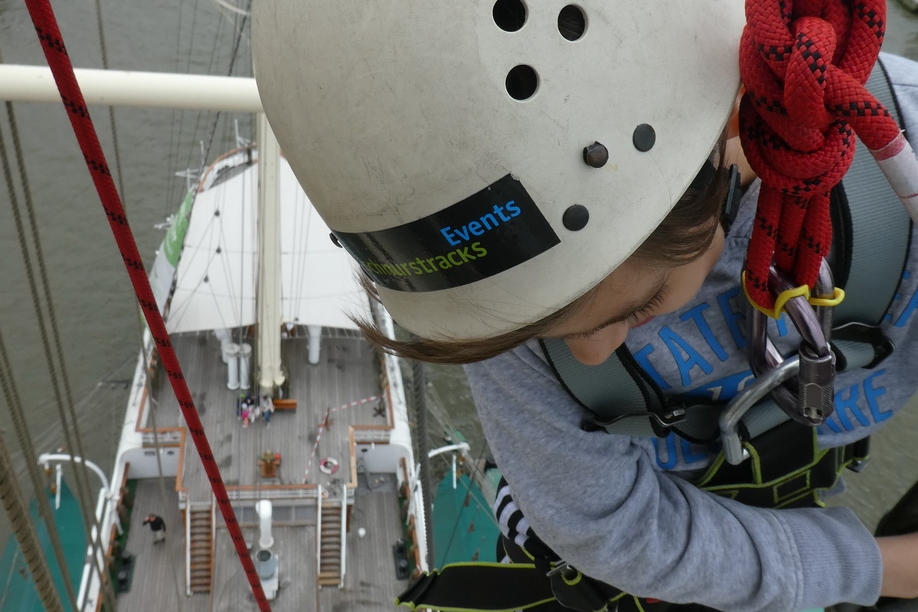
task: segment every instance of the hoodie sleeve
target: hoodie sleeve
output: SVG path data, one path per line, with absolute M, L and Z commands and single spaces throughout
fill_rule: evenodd
M 869 605 L 878 599 L 881 580 L 881 560 L 876 542 L 850 510 L 842 508 L 777 510 L 754 508 L 702 491 L 679 477 L 658 470 L 648 450 L 630 437 L 581 430 L 586 412 L 568 396 L 543 360 L 529 347 L 525 346 L 487 361 L 466 366 L 487 440 L 519 506 L 535 532 L 554 551 L 585 574 L 636 595 L 677 603 L 698 603 L 721 610 L 786 612 L 846 602 Z

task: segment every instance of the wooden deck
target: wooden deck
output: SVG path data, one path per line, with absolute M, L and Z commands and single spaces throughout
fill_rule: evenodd
M 243 427 L 235 405 L 240 392 L 226 389 L 226 365 L 222 362 L 219 344 L 212 334 L 192 334 L 172 338 L 219 466 L 250 549 L 257 549 L 258 531 L 254 502 L 259 499 L 272 500 L 274 520 L 272 550 L 279 558 L 279 589 L 271 610 L 390 611 L 394 599 L 408 584 L 396 579 L 393 547 L 402 537 L 395 474 L 366 474 L 354 455 L 354 441 L 385 442 L 392 422 L 386 402 L 376 396 L 381 385 L 377 355 L 354 333 L 327 329 L 318 365 L 307 364 L 307 338 L 289 338 L 282 343 L 283 360 L 289 376 L 289 397 L 298 401 L 296 410 L 275 410 L 269 425 L 263 419 Z M 138 487 L 129 550 L 137 549 L 138 562 L 132 591 L 119 597 L 119 610 L 165 609 L 195 612 L 254 609 L 254 601 L 219 512 L 217 518 L 213 587 L 210 594 L 184 595 L 184 535 L 175 480 L 170 481 L 168 508 L 154 502 L 160 498 L 158 481 L 146 480 Z M 353 505 L 346 549 L 346 576 L 343 588 L 317 587 L 316 552 L 316 484 L 331 491 L 330 499 L 339 498 L 343 486 L 348 486 Z M 178 487 L 186 491 L 189 503 L 210 502 L 210 488 L 193 447 L 189 442 Z M 161 372 L 152 388 L 158 428 L 184 426 L 175 398 Z M 167 543 L 154 546 L 148 528 L 141 530 L 139 523 L 149 511 L 163 515 L 170 529 Z M 276 478 L 261 478 L 257 458 L 267 451 L 281 454 L 282 461 Z M 319 470 L 321 460 L 331 458 L 338 464 L 331 474 Z M 364 538 L 357 537 L 358 528 L 367 530 Z M 139 539 L 143 547 L 133 545 Z
M 381 428 L 390 425 L 390 418 L 384 403 L 379 398 L 364 402 L 379 393 L 379 376 L 375 353 L 355 334 L 334 333 L 324 337 L 320 362 L 313 366 L 306 361 L 306 338 L 287 339 L 282 345 L 283 361 L 289 374 L 289 397 L 298 401 L 296 410 L 275 410 L 269 425 L 262 419 L 245 427 L 237 414 L 237 400 L 244 391 L 231 391 L 226 388 L 226 367 L 221 360 L 219 344 L 211 333 L 176 337 L 173 341 L 227 487 L 260 487 L 282 485 L 321 484 L 327 486 L 352 482 L 349 430 L 351 426 Z M 192 501 L 209 500 L 209 484 L 199 462 L 193 454 L 186 464 L 182 486 L 186 488 Z M 159 427 L 184 426 L 172 390 L 159 378 L 157 423 Z M 257 457 L 268 451 L 281 454 L 282 461 L 277 478 L 260 478 Z M 321 473 L 318 463 L 327 457 L 337 461 L 338 469 L 331 475 Z M 321 427 L 318 448 L 314 444 Z
M 128 539 L 125 550 L 134 556 L 134 571 L 130 591 L 117 595 L 117 608 L 124 611 L 159 610 L 173 610 L 185 612 L 207 612 L 209 603 L 207 595 L 198 595 L 190 598 L 186 596 L 184 582 L 184 530 L 175 487 L 175 478 L 169 478 L 164 481 L 165 499 L 158 479 L 146 479 L 138 481 Z M 150 513 L 160 515 L 166 523 L 167 533 L 165 543 L 155 544 L 149 527 L 142 524 L 143 519 Z
M 347 550 L 347 566 L 344 587 L 340 589 L 325 587 L 320 592 L 316 610 L 323 612 L 393 612 L 395 598 L 409 585 L 407 580 L 397 580 L 393 552 L 393 546 L 400 536 L 400 523 L 395 482 L 391 475 L 371 474 L 365 480 L 362 476 L 352 514 Z M 362 527 L 367 531 L 364 538 L 357 537 L 357 530 Z
M 271 602 L 272 612 L 299 612 L 305 610 L 320 612 L 392 612 L 394 598 L 409 584 L 396 579 L 392 548 L 400 534 L 397 498 L 394 480 L 391 475 L 371 474 L 368 479 L 362 477 L 352 515 L 351 530 L 348 539 L 346 578 L 343 588 L 326 587 L 319 589 L 316 582 L 315 521 L 309 521 L 295 526 L 276 525 L 272 532 L 276 544 L 271 548 L 279 559 L 279 587 L 276 599 Z M 211 611 L 228 612 L 242 609 L 241 602 L 254 606 L 254 599 L 239 565 L 226 529 L 222 527 L 217 530 L 217 573 L 215 577 Z M 257 542 L 257 527 L 251 525 L 244 528 L 248 542 Z M 367 530 L 364 539 L 356 536 L 360 526 Z

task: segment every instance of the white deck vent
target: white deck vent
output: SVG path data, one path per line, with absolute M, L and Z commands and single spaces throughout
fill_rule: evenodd
M 273 512 L 272 503 L 267 500 L 259 500 L 256 505 L 256 511 L 259 517 L 260 534 L 259 541 L 259 548 L 264 549 L 268 549 L 272 547 L 274 543 L 272 532 L 272 516 Z
M 227 388 L 230 390 L 236 390 L 240 388 L 239 375 L 239 361 L 238 357 L 240 348 L 238 344 L 233 343 L 223 344 L 223 359 L 227 366 Z

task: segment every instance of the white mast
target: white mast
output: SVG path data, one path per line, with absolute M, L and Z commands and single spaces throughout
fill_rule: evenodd
M 280 193 L 278 177 L 280 152 L 279 145 L 263 113 L 258 113 L 257 118 L 258 165 L 258 200 L 259 204 L 258 223 L 259 267 L 257 287 L 257 310 L 258 330 L 257 351 L 258 365 L 257 369 L 258 383 L 261 393 L 273 396 L 273 390 L 285 381 L 281 362 L 280 339 L 281 318 L 280 307 L 280 242 L 279 219 Z

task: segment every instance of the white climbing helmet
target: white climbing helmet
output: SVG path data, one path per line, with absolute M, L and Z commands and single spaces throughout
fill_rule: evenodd
M 738 47 L 744 20 L 742 0 L 552 0 L 260 0 L 254 3 L 253 44 L 256 77 L 266 114 L 295 173 L 313 203 L 340 242 L 376 281 L 383 302 L 398 323 L 419 336 L 434 339 L 480 339 L 511 331 L 549 315 L 589 290 L 629 257 L 663 219 L 688 186 L 715 145 L 732 110 L 739 84 Z

